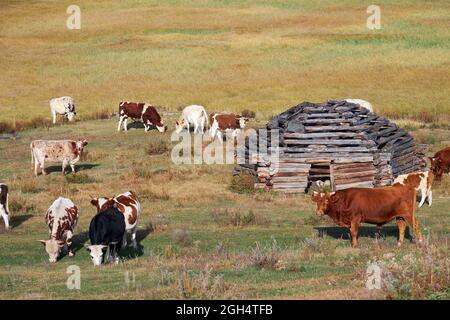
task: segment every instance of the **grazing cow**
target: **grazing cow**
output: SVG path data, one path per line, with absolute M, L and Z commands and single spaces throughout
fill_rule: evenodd
M 51 112 L 53 120 L 53 124 L 57 123 L 56 122 L 56 118 L 58 114 L 65 116 L 70 122 L 74 121 L 76 114 L 75 108 L 75 104 L 74 99 L 68 96 L 62 96 L 64 97 L 54 98 L 49 101 Z
M 144 123 L 145 132 L 149 132 L 151 125 L 153 125 L 157 128 L 159 132 L 164 132 L 167 130 L 167 126 L 164 125 L 164 122 L 161 118 L 155 107 L 149 104 L 145 103 L 138 103 L 126 101 L 122 101 L 119 105 L 119 120 L 118 131 L 120 131 L 123 125 L 125 131 L 127 131 L 127 122 L 128 118 L 135 119 L 139 119 Z
M 8 188 L 6 184 L 0 183 L 0 215 L 2 216 L 5 226 L 6 229 L 9 229 L 9 210 L 8 201 L 9 197 Z
M 368 110 L 369 112 L 373 112 L 373 108 L 370 102 L 360 99 L 345 99 L 347 102 L 359 105 L 364 108 Z
M 104 197 L 93 199 L 91 200 L 91 204 L 97 208 L 97 212 L 101 212 L 113 207 L 115 207 L 124 215 L 126 227 L 126 231 L 131 234 L 132 244 L 134 249 L 137 249 L 136 235 L 136 231 L 139 218 L 141 214 L 141 206 L 139 201 L 136 195 L 131 191 L 129 191 L 112 198 L 108 198 Z M 127 244 L 127 239 L 126 235 L 123 239 L 122 247 L 125 247 Z
M 397 183 L 402 185 L 409 186 L 415 189 L 421 191 L 421 200 L 419 206 L 420 208 L 424 203 L 426 199 L 430 207 L 432 203 L 432 190 L 431 190 L 434 177 L 433 173 L 430 171 L 425 172 L 418 172 L 400 175 L 394 180 L 393 185 Z
M 79 210 L 70 199 L 60 197 L 53 202 L 53 203 L 47 211 L 45 218 L 46 223 L 49 229 L 49 240 L 39 240 L 45 247 L 45 249 L 49 256 L 49 260 L 52 264 L 57 261 L 61 249 L 66 243 L 69 256 L 74 256 L 74 253 L 72 249 L 72 240 L 73 232 L 79 217 Z
M 101 265 L 104 261 L 105 254 L 108 247 L 109 246 L 110 257 L 117 263 L 119 260 L 118 252 L 120 251 L 123 238 L 126 237 L 125 232 L 125 220 L 124 216 L 116 207 L 112 207 L 95 215 L 91 221 L 89 229 L 89 234 L 91 245 L 85 245 L 90 254 L 92 261 L 95 266 Z
M 435 175 L 437 180 L 441 179 L 444 172 L 450 168 L 450 147 L 447 147 L 437 152 L 434 156 L 429 158 L 431 162 L 431 169 L 434 174 Z
M 210 123 L 211 125 L 210 130 L 210 134 L 213 139 L 216 137 L 222 142 L 223 140 L 223 133 L 226 133 L 226 131 L 232 131 L 232 137 L 235 138 L 240 131 L 240 130 L 245 128 L 246 122 L 249 120 L 246 118 L 238 115 L 232 114 L 224 114 L 212 113 L 210 116 Z
M 45 164 L 46 161 L 53 162 L 62 162 L 62 174 L 65 175 L 65 169 L 69 163 L 74 174 L 75 172 L 75 165 L 80 159 L 84 149 L 84 147 L 89 143 L 85 140 L 80 140 L 76 141 L 72 140 L 35 140 L 30 143 L 32 164 L 34 164 L 34 174 L 38 176 L 38 167 L 40 167 L 44 175 L 46 175 Z
M 372 189 L 366 188 L 352 188 L 341 190 L 334 192 L 320 192 L 314 191 L 311 200 L 317 204 L 316 214 L 320 216 L 327 215 L 331 217 L 336 224 L 342 227 L 350 228 L 352 248 L 356 246 L 359 227 L 361 223 L 376 224 L 378 228 L 396 218 L 399 230 L 399 240 L 398 245 L 402 244 L 406 227 L 405 219 L 412 226 L 416 237 L 422 242 L 419 226 L 415 216 L 416 197 L 416 193 L 415 189 L 398 184 L 393 186 Z
M 184 108 L 181 116 L 176 123 L 176 132 L 179 133 L 186 127 L 189 133 L 191 123 L 194 125 L 194 135 L 198 130 L 202 135 L 206 127 L 209 123 L 208 115 L 207 115 L 206 111 L 203 106 L 197 105 L 191 105 Z

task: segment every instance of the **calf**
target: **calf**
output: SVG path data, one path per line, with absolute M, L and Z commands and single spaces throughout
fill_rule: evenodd
M 430 207 L 432 203 L 432 189 L 431 191 L 434 176 L 432 172 L 427 171 L 425 172 L 418 172 L 400 175 L 394 180 L 393 185 L 398 184 L 409 186 L 415 189 L 421 191 L 421 200 L 419 206 L 420 208 L 424 203 L 426 199 Z
M 87 245 L 86 247 L 90 254 L 92 262 L 96 266 L 101 265 L 104 261 L 105 254 L 108 247 L 109 247 L 110 257 L 117 263 L 119 260 L 118 252 L 121 248 L 121 244 L 125 235 L 125 221 L 124 216 L 117 208 L 112 207 L 95 215 L 91 221 L 89 229 L 89 234 L 91 245 Z
M 127 132 L 127 122 L 128 118 L 141 120 L 144 124 L 145 132 L 149 132 L 151 125 L 153 125 L 157 128 L 159 132 L 164 132 L 167 130 L 167 126 L 165 126 L 163 121 L 160 116 L 155 107 L 149 104 L 145 103 L 138 103 L 126 101 L 122 101 L 119 105 L 119 118 L 118 131 L 121 131 L 122 125 Z
M 210 133 L 213 140 L 216 136 L 222 143 L 223 139 L 223 134 L 227 131 L 232 131 L 232 137 L 235 138 L 240 131 L 240 130 L 245 128 L 246 123 L 248 119 L 238 115 L 232 114 L 222 114 L 214 113 L 210 115 L 210 122 L 211 124 Z
M 60 197 L 53 202 L 53 203 L 47 211 L 45 218 L 46 223 L 49 229 L 49 240 L 39 240 L 45 247 L 45 249 L 49 256 L 49 261 L 52 263 L 56 262 L 60 253 L 62 247 L 67 243 L 67 247 L 69 256 L 75 255 L 72 249 L 72 240 L 73 232 L 79 217 L 79 210 L 70 199 Z
M 367 109 L 369 112 L 373 112 L 373 108 L 370 102 L 360 99 L 345 99 L 345 101 L 351 103 L 356 104 L 362 107 L 363 108 Z
M 30 143 L 32 164 L 34 164 L 34 174 L 38 176 L 38 167 L 40 167 L 44 175 L 46 175 L 45 164 L 46 161 L 53 162 L 62 162 L 62 174 L 65 175 L 65 169 L 69 163 L 74 174 L 75 170 L 75 165 L 80 159 L 85 147 L 88 143 L 86 140 L 79 141 L 69 140 L 35 140 Z
M 450 147 L 447 147 L 437 152 L 434 156 L 429 158 L 431 162 L 431 169 L 434 174 L 435 175 L 437 180 L 440 180 L 445 171 L 449 169 L 450 165 Z
M 6 184 L 0 183 L 0 215 L 2 216 L 5 226 L 6 230 L 10 228 L 9 223 L 9 210 L 8 201 L 9 197 L 8 188 Z
M 75 104 L 74 99 L 68 96 L 62 96 L 64 97 L 54 98 L 49 101 L 51 112 L 53 120 L 53 124 L 57 123 L 56 122 L 56 118 L 58 114 L 61 115 L 65 116 L 69 121 L 74 121 L 76 114 L 75 108 Z
M 113 207 L 116 207 L 124 216 L 126 227 L 126 231 L 131 234 L 132 244 L 134 249 L 137 249 L 136 235 L 136 231 L 139 218 L 141 214 L 141 206 L 139 201 L 136 195 L 131 191 L 129 191 L 112 198 L 103 197 L 99 198 L 95 198 L 91 200 L 91 204 L 97 208 L 97 212 L 101 212 Z M 123 243 L 122 246 L 125 247 L 127 243 L 127 238 L 126 235 L 123 239 Z
M 395 218 L 397 222 L 399 230 L 399 240 L 398 245 L 402 244 L 406 227 L 405 219 L 412 226 L 416 237 L 422 242 L 419 226 L 415 216 L 415 212 L 416 192 L 414 188 L 397 184 L 394 186 L 372 189 L 366 188 L 352 188 L 341 190 L 334 192 L 313 192 L 312 199 L 317 205 L 316 214 L 320 216 L 325 215 L 330 216 L 337 225 L 350 229 L 352 247 L 356 246 L 359 227 L 361 223 L 375 224 L 379 227 L 389 222 Z
M 204 130 L 209 123 L 208 115 L 207 115 L 206 111 L 203 106 L 197 105 L 191 105 L 184 108 L 181 116 L 176 123 L 176 132 L 179 133 L 186 127 L 189 133 L 190 125 L 193 124 L 194 126 L 194 134 L 198 132 L 202 134 L 204 133 Z

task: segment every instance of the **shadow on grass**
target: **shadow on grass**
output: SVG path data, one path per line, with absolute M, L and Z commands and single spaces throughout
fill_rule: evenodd
M 399 234 L 397 226 L 386 226 L 381 228 L 375 227 L 370 227 L 364 226 L 359 228 L 358 237 L 380 238 L 393 237 L 398 238 Z M 330 236 L 336 239 L 344 239 L 351 240 L 349 229 L 340 227 L 315 227 L 314 229 L 318 231 L 319 236 L 322 237 L 326 235 Z M 412 240 L 410 233 L 409 226 L 406 227 L 405 234 L 405 239 Z
M 20 226 L 21 224 L 25 222 L 32 217 L 33 217 L 33 215 L 27 214 L 23 215 L 12 216 L 10 222 L 11 228 L 16 228 Z
M 143 123 L 139 121 L 134 121 L 136 122 L 128 123 L 127 126 L 127 130 L 130 129 L 145 129 L 144 125 Z M 156 126 L 152 124 L 149 126 L 149 130 L 157 130 Z
M 76 165 L 75 171 L 76 169 L 75 175 L 78 171 L 79 172 L 92 169 L 99 166 L 99 164 L 78 164 L 80 165 Z M 46 168 L 46 170 L 48 174 L 56 172 L 61 173 L 62 171 L 62 166 L 58 166 L 54 165 Z M 66 170 L 66 174 L 72 174 L 70 167 L 67 167 Z
M 137 250 L 134 249 L 131 244 L 131 240 L 126 241 L 128 242 L 127 247 L 121 249 L 121 255 L 123 258 L 130 259 L 142 256 L 144 253 L 144 248 L 141 244 L 141 243 L 151 232 L 152 231 L 147 228 L 145 229 L 137 230 L 136 236 L 137 246 Z M 130 239 L 129 237 L 126 239 Z

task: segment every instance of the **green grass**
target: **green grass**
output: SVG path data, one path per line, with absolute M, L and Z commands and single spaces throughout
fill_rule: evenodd
M 74 125 L 24 131 L 19 139 L 12 141 L 0 141 L 0 152 L 5 156 L 0 159 L 0 179 L 10 184 L 14 230 L 0 234 L 0 298 L 122 299 L 195 298 L 385 298 L 387 293 L 367 291 L 365 287 L 365 271 L 368 261 L 392 252 L 397 257 L 421 252 L 417 246 L 407 241 L 401 249 L 396 248 L 396 233 L 392 223 L 384 229 L 387 234 L 385 240 L 377 241 L 372 237 L 361 235 L 357 249 L 351 249 L 346 230 L 333 229 L 341 239 L 331 232 L 323 238 L 317 238 L 317 227 L 336 227 L 327 219 L 312 218 L 314 208 L 308 195 L 289 196 L 273 193 L 238 194 L 229 190 L 232 166 L 172 165 L 168 153 L 147 155 L 145 147 L 151 140 L 171 146 L 170 132 L 161 134 L 155 130 L 145 134 L 143 129 L 117 133 L 115 120 L 78 122 Z M 138 228 L 141 251 L 137 258 L 131 248 L 122 252 L 125 261 L 118 265 L 94 268 L 82 245 L 87 239 L 86 232 L 96 209 L 89 204 L 90 196 L 110 196 L 131 189 L 141 197 L 143 212 Z M 82 177 L 70 183 L 56 169 L 47 176 L 33 177 L 29 158 L 29 141 L 34 138 L 56 138 L 82 137 L 88 139 L 86 160 L 79 164 L 89 165 L 72 177 Z M 75 232 L 75 243 L 80 248 L 75 257 L 63 256 L 58 263 L 50 265 L 42 245 L 35 241 L 48 236 L 43 214 L 58 195 L 68 196 L 81 208 L 81 217 Z M 443 250 L 450 230 L 448 180 L 445 176 L 444 181 L 434 189 L 434 204 L 430 209 L 426 206 L 418 210 L 418 218 L 424 234 L 430 237 L 430 246 L 437 246 Z M 270 248 L 276 240 L 275 254 L 278 260 L 275 266 L 258 268 L 252 265 L 252 254 L 257 242 L 263 248 Z M 81 291 L 66 290 L 66 270 L 69 265 L 79 265 L 82 273 Z M 439 136 L 446 140 L 450 139 L 448 131 L 420 129 L 412 133 L 420 136 L 429 135 Z M 124 278 L 127 271 L 136 277 L 135 287 L 127 287 Z M 234 212 L 245 220 L 251 211 L 255 215 L 246 223 L 235 224 Z M 137 166 L 148 169 L 149 176 L 136 175 L 132 169 Z M 166 117 L 169 127 L 173 124 L 177 117 Z M 200 284 L 206 281 L 216 285 L 205 288 Z M 213 212 L 229 215 L 214 218 Z

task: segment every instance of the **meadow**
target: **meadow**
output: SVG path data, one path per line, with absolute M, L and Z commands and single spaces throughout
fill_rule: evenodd
M 17 140 L 0 140 L 0 180 L 11 186 L 10 203 L 13 230 L 0 229 L 0 299 L 201 299 L 224 298 L 329 299 L 449 299 L 450 176 L 434 186 L 433 206 L 418 209 L 417 217 L 426 240 L 422 247 L 407 240 L 401 248 L 397 247 L 397 230 L 394 224 L 385 225 L 380 238 L 372 226 L 363 226 L 356 250 L 350 247 L 347 230 L 335 226 L 329 219 L 316 217 L 309 194 L 290 195 L 262 192 L 235 193 L 232 189 L 232 165 L 174 165 L 170 159 L 170 136 L 181 106 L 193 103 L 203 104 L 208 111 L 240 112 L 245 109 L 256 111 L 256 119 L 250 122 L 251 127 L 261 127 L 274 115 L 305 100 L 318 101 L 335 98 L 360 98 L 370 101 L 377 112 L 396 121 L 411 132 L 417 142 L 429 144 L 429 155 L 450 144 L 449 53 L 449 10 L 447 1 L 378 1 L 382 11 L 382 29 L 374 31 L 366 29 L 367 4 L 357 1 L 276 1 L 272 0 L 180 1 L 77 1 L 82 13 L 81 30 L 66 30 L 66 8 L 72 1 L 35 1 L 5 0 L 0 3 L 0 131 L 20 130 Z M 124 249 L 120 265 L 93 266 L 83 245 L 88 241 L 87 230 L 96 209 L 89 204 L 90 196 L 113 195 L 132 189 L 142 201 L 143 213 L 138 228 L 139 252 Z M 63 256 L 57 264 L 51 264 L 39 240 L 48 236 L 44 218 L 46 210 L 58 196 L 70 197 L 81 209 L 81 217 L 75 232 L 76 257 Z M 77 166 L 78 174 L 62 177 L 59 165 L 52 165 L 48 176 L 33 177 L 29 147 L 30 140 L 39 139 L 85 138 L 89 141 L 84 158 Z M 162 134 L 154 130 L 146 134 L 140 129 L 117 134 L 117 120 L 111 116 L 122 99 L 148 102 L 158 105 L 169 126 L 169 131 Z M 78 119 L 76 123 L 51 126 L 48 99 L 63 95 L 73 96 L 77 103 Z M 383 289 L 368 291 L 366 269 L 374 261 L 383 268 Z M 81 290 L 67 290 L 67 267 L 78 265 L 81 271 Z

